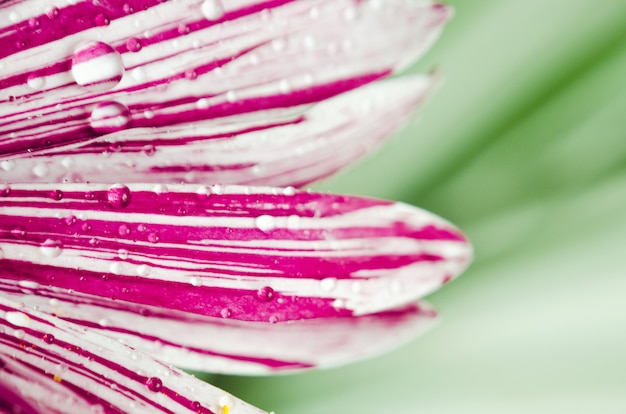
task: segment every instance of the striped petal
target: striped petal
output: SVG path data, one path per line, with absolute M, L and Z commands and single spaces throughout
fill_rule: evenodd
M 186 348 L 169 359 L 174 363 L 198 368 L 197 355 L 240 350 L 235 355 L 271 369 L 273 364 L 257 360 L 284 360 L 283 347 L 290 342 L 280 338 L 319 323 L 330 332 L 351 323 L 375 326 L 372 330 L 396 324 L 399 330 L 424 319 L 424 312 L 410 307 L 388 312 L 412 303 L 462 272 L 471 258 L 471 249 L 463 236 L 447 222 L 427 212 L 406 205 L 363 198 L 299 192 L 292 188 L 195 186 L 99 185 L 14 185 L 0 190 L 0 246 L 4 257 L 0 271 L 3 291 L 14 294 L 27 290 L 29 301 L 53 300 L 45 309 L 85 325 L 159 342 L 165 356 L 173 347 Z M 273 329 L 273 345 L 258 348 L 256 338 L 266 329 Z M 208 338 L 188 328 L 195 323 L 203 324 L 210 336 L 217 329 L 228 332 Z M 194 348 L 193 365 L 186 364 L 184 353 Z M 72 303 L 56 312 L 55 303 Z M 210 366 L 210 361 L 199 366 L 215 370 L 224 368 Z M 331 356 L 325 364 L 339 363 Z M 318 365 L 314 360 L 299 365 Z M 359 319 L 354 316 L 377 314 Z M 298 328 L 289 329 L 296 320 Z M 222 338 L 233 339 L 220 344 Z
M 259 410 L 222 391 L 165 364 L 153 360 L 147 355 L 115 340 L 40 312 L 34 311 L 0 296 L 0 412 L 32 414 L 39 413 L 199 413 L 209 414 L 248 413 L 263 413 Z
M 0 155 L 4 172 L 0 179 L 10 182 L 54 179 L 108 181 L 110 168 L 94 168 L 72 170 L 73 155 L 87 155 L 90 165 L 103 165 L 124 170 L 138 163 L 142 178 L 148 175 L 161 182 L 184 181 L 220 182 L 230 175 L 228 183 L 284 184 L 284 174 L 311 154 L 309 168 L 320 155 L 316 145 L 287 144 L 304 152 L 296 162 L 287 167 L 270 163 L 272 148 L 283 145 L 280 137 L 273 137 L 275 127 L 304 120 L 307 106 L 375 81 L 407 66 L 426 50 L 435 39 L 450 12 L 443 6 L 426 2 L 391 1 L 387 3 L 346 0 L 331 1 L 245 0 L 222 2 L 217 0 L 164 2 L 159 0 L 110 1 L 96 4 L 90 1 L 71 2 L 62 8 L 49 8 L 47 0 L 7 1 L 0 10 L 6 26 L 1 28 L 3 64 L 0 101 Z M 322 131 L 306 122 L 292 132 L 324 141 L 326 136 L 346 131 Z M 335 163 L 326 163 L 323 168 L 313 168 L 292 183 L 312 181 L 337 169 Z M 227 144 L 249 155 L 238 162 L 211 152 L 216 148 L 228 154 Z M 352 141 L 361 133 L 354 125 L 367 116 L 342 115 L 347 129 L 352 128 Z M 342 138 L 328 140 L 326 152 L 343 150 Z M 183 143 L 190 146 L 188 153 L 196 155 L 188 161 L 178 149 Z M 264 129 L 272 144 L 259 152 Z
M 87 151 L 82 149 L 43 156 L 4 161 L 7 170 L 0 170 L 0 181 L 19 182 L 47 181 L 58 182 L 99 182 L 104 177 L 109 182 L 124 181 L 131 177 L 134 182 L 207 182 L 288 185 L 300 186 L 336 171 L 364 154 L 395 131 L 432 87 L 434 79 L 422 76 L 410 76 L 371 84 L 323 102 L 302 112 L 291 109 L 258 113 L 256 119 L 244 119 L 240 117 L 222 122 L 208 122 L 201 130 L 197 127 L 193 133 L 211 136 L 209 140 L 194 140 L 180 146 L 182 129 L 170 131 L 156 139 L 151 128 L 134 129 L 133 143 L 126 134 L 108 138 L 106 145 Z

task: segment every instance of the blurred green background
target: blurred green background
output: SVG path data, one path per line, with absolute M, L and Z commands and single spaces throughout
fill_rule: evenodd
M 429 209 L 459 225 L 474 242 L 477 257 L 470 271 L 429 298 L 442 314 L 442 321 L 432 332 L 387 355 L 339 369 L 272 378 L 218 377 L 211 382 L 263 408 L 280 414 L 481 413 L 626 413 L 626 0 L 453 0 L 456 15 L 433 50 L 413 68 L 417 71 L 439 70 L 446 81 L 403 132 L 371 158 L 316 187 L 320 189 L 400 200 Z

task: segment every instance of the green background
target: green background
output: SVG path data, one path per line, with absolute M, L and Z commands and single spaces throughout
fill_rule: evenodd
M 433 50 L 415 66 L 414 71 L 439 70 L 446 81 L 421 109 L 409 126 L 378 152 L 356 166 L 317 186 L 318 189 L 400 200 L 429 209 L 459 225 L 475 244 L 476 260 L 468 273 L 429 297 L 442 314 L 442 322 L 428 334 L 387 355 L 342 368 L 274 378 L 247 378 L 220 376 L 211 381 L 256 405 L 279 414 L 454 413 L 626 413 L 626 0 L 452 0 L 456 15 Z

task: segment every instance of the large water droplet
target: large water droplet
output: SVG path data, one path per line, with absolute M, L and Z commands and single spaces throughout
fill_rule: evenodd
M 22 312 L 14 311 L 8 311 L 5 315 L 5 319 L 11 324 L 15 326 L 24 327 L 28 326 L 30 322 L 30 317 Z
M 202 13 L 208 20 L 213 21 L 220 19 L 224 14 L 224 9 L 222 4 L 220 0 L 206 0 L 201 4 L 201 9 Z
M 100 91 L 111 89 L 117 85 L 122 78 L 124 71 L 123 63 L 120 55 L 109 45 L 102 42 L 90 41 L 81 44 L 76 48 L 72 57 L 71 72 L 76 83 L 91 90 Z
M 131 191 L 126 185 L 120 184 L 115 184 L 108 189 L 106 195 L 107 201 L 109 205 L 115 208 L 122 208 L 126 207 L 130 204 L 131 200 Z
M 109 133 L 121 130 L 129 126 L 131 122 L 130 110 L 124 105 L 115 101 L 108 101 L 96 105 L 91 113 L 90 124 L 94 131 L 102 133 Z
M 43 255 L 50 258 L 58 257 L 62 253 L 63 247 L 62 243 L 60 241 L 51 239 L 47 239 L 40 247 L 40 249 Z

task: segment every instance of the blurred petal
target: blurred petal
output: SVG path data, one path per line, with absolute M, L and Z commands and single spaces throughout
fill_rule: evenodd
M 46 1 L 16 2 L 0 10 L 8 16 L 3 32 L 6 77 L 2 78 L 3 95 L 0 99 L 1 156 L 17 165 L 23 158 L 35 156 L 41 163 L 28 170 L 28 181 L 48 179 L 49 168 L 44 161 L 54 164 L 52 171 L 57 180 L 61 162 L 69 155 L 108 153 L 97 165 L 131 165 L 138 154 L 164 152 L 154 159 L 151 171 L 159 171 L 160 182 L 180 181 L 180 168 L 190 167 L 189 172 L 197 172 L 184 179 L 215 182 L 209 171 L 223 169 L 223 162 L 210 157 L 203 164 L 179 165 L 183 162 L 171 156 L 172 145 L 188 144 L 207 153 L 213 148 L 201 146 L 213 140 L 226 141 L 241 134 L 246 123 L 252 130 L 284 123 L 311 104 L 372 82 L 403 68 L 420 56 L 433 42 L 450 12 L 443 6 L 431 3 L 392 1 L 388 3 L 347 1 L 244 1 L 220 3 L 216 0 L 176 2 L 137 0 L 133 2 L 112 1 L 107 7 L 84 1 L 48 11 Z M 262 168 L 264 151 L 260 151 L 260 159 L 245 160 L 247 176 L 236 176 L 237 184 L 259 180 L 257 164 Z M 7 181 L 26 180 L 23 170 L 11 168 L 3 178 Z M 299 181 L 311 181 L 338 168 L 330 165 Z M 285 180 L 271 181 L 280 170 L 263 178 L 265 184 L 282 184 Z M 104 182 L 109 168 L 92 170 Z M 90 177 L 64 177 L 71 181 L 96 178 Z
M 78 308 L 73 317 L 92 325 L 109 325 L 107 313 L 118 319 L 115 311 L 151 317 L 124 327 L 130 316 L 118 317 L 126 331 L 138 329 L 141 334 L 170 341 L 196 341 L 198 333 L 187 328 L 194 321 L 223 325 L 219 320 L 258 322 L 260 326 L 303 319 L 345 318 L 392 309 L 413 302 L 459 274 L 471 259 L 471 249 L 463 235 L 447 222 L 427 212 L 401 204 L 355 197 L 316 194 L 286 189 L 228 186 L 224 187 L 120 185 L 16 185 L 0 190 L 0 247 L 5 254 L 0 275 L 4 292 L 19 292 L 23 290 L 57 301 L 72 301 Z M 166 323 L 183 324 L 183 332 L 173 326 L 162 330 Z M 175 363 L 187 366 L 184 361 L 176 359 Z
M 152 128 L 135 129 L 132 139 L 129 135 L 110 137 L 105 144 L 93 148 L 9 161 L 10 171 L 0 171 L 0 177 L 13 182 L 46 181 L 96 181 L 105 177 L 107 182 L 124 181 L 132 177 L 133 182 L 207 182 L 288 185 L 301 185 L 334 172 L 362 155 L 394 132 L 412 112 L 414 107 L 432 87 L 433 79 L 423 76 L 411 76 L 375 83 L 324 101 L 303 111 L 296 111 L 292 108 L 260 112 L 253 117 L 233 117 L 219 121 L 215 120 L 196 127 L 193 132 L 203 139 L 186 140 L 187 129 L 180 128 L 169 131 L 155 140 Z M 101 152 L 112 150 L 105 158 Z
M 43 313 L 29 310 L 0 296 L 0 411 L 15 413 L 203 413 L 263 413 L 257 409 L 220 390 L 160 362 L 113 339 L 79 327 Z

